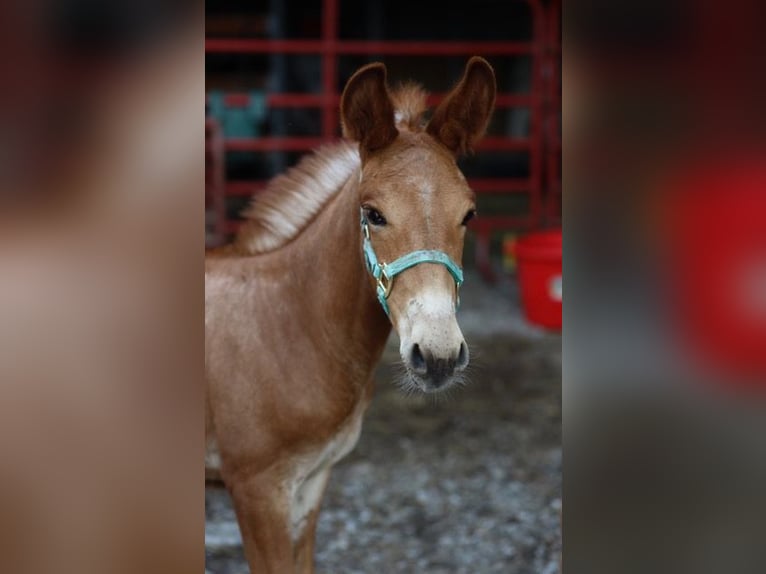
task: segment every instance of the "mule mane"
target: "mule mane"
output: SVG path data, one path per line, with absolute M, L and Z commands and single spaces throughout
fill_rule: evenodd
M 322 209 L 332 197 L 336 195 L 360 165 L 358 146 L 345 140 L 337 143 L 326 145 L 301 159 L 298 164 L 272 179 L 265 189 L 254 197 L 250 206 L 243 214 L 246 220 L 236 238 L 235 243 L 239 250 L 252 255 L 260 254 L 275 250 L 286 244 L 299 235 Z M 404 84 L 390 94 L 395 110 L 395 123 L 398 130 L 422 131 L 427 94 L 421 87 L 415 84 Z
M 419 85 L 414 83 L 401 84 L 390 96 L 395 110 L 395 122 L 396 126 L 399 130 L 406 129 L 410 131 L 422 131 L 424 127 L 423 120 L 423 116 L 427 108 L 426 103 L 428 93 Z

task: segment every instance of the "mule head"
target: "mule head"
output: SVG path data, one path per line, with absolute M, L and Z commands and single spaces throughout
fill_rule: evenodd
M 359 187 L 362 240 L 373 286 L 400 339 L 400 353 L 406 372 L 406 386 L 428 392 L 444 389 L 459 381 L 469 361 L 469 352 L 455 316 L 462 273 L 461 264 L 466 225 L 475 213 L 475 198 L 456 162 L 459 156 L 470 151 L 485 131 L 493 109 L 496 89 L 494 71 L 484 59 L 476 57 L 469 60 L 462 78 L 436 109 L 427 125 L 421 123 L 416 101 L 401 101 L 405 98 L 426 100 L 423 93 L 410 87 L 404 92 L 390 93 L 386 83 L 386 70 L 383 64 L 371 64 L 360 69 L 348 82 L 341 100 L 341 118 L 345 137 L 358 142 L 362 164 Z

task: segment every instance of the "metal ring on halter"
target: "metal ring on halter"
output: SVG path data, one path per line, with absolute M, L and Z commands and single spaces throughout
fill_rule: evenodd
M 383 295 L 387 299 L 391 291 L 393 282 L 393 278 L 388 276 L 386 269 L 386 265 L 384 262 L 381 266 L 382 272 L 379 278 L 376 278 L 377 284 Z

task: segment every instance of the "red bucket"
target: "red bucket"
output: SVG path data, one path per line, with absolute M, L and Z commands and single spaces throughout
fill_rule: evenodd
M 514 250 L 516 255 L 522 307 L 527 320 L 531 323 L 551 329 L 561 330 L 562 326 L 562 231 L 559 229 L 532 233 L 519 238 L 515 243 Z

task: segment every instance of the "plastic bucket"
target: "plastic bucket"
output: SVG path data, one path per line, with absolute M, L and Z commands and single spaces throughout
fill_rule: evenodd
M 562 326 L 562 236 L 561 229 L 531 233 L 517 239 L 513 249 L 516 256 L 522 308 L 526 318 L 529 322 L 546 328 L 560 330 Z

